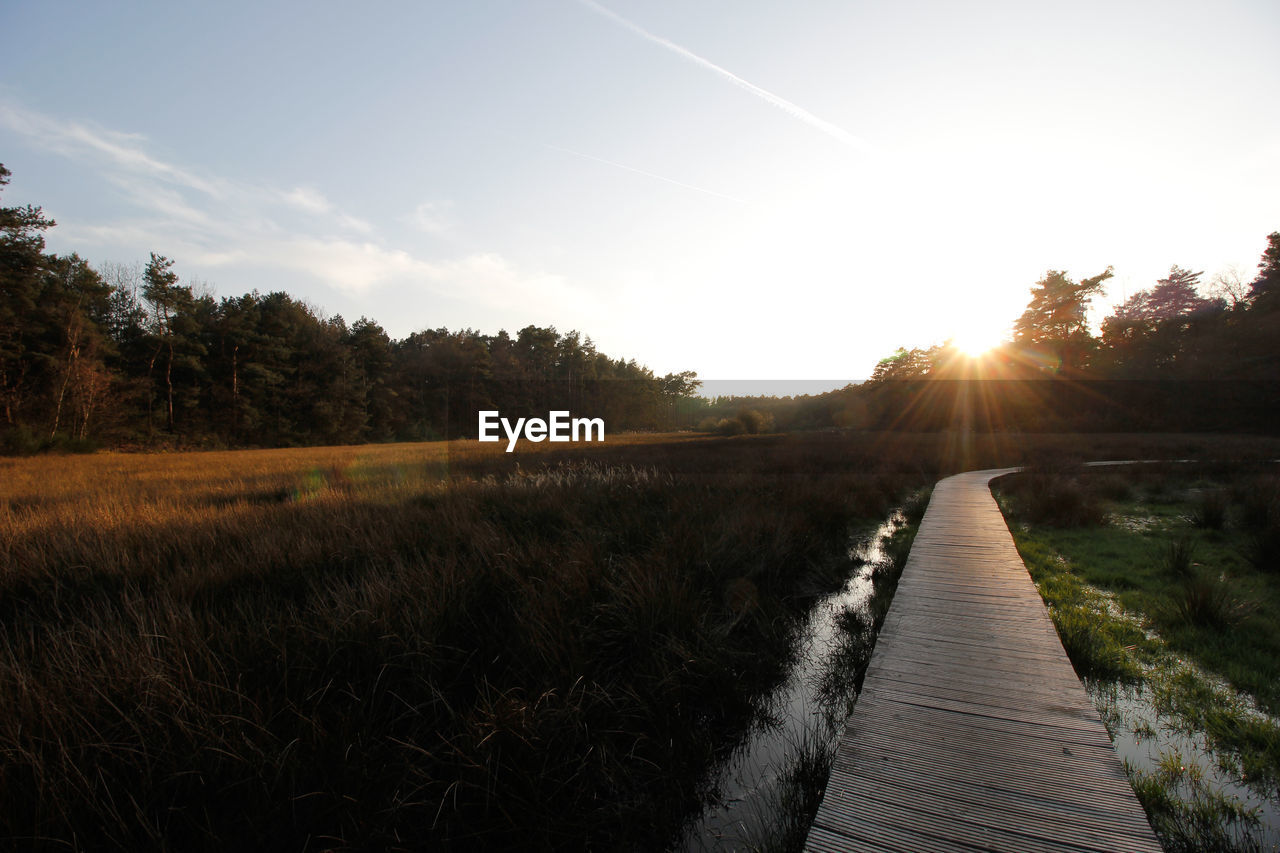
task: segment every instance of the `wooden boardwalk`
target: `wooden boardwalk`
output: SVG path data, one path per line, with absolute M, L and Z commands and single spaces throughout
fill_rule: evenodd
M 1024 566 L 988 486 L 990 479 L 1014 469 L 970 472 L 945 479 L 936 486 L 873 654 L 860 697 L 844 732 L 825 795 L 805 845 L 808 851 L 1060 851 L 1160 851 L 1158 844 L 1097 713 L 1064 652 L 1047 611 Z

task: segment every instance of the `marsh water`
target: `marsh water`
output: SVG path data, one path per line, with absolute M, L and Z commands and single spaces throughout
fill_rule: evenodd
M 839 736 L 855 697 L 852 684 L 833 685 L 837 656 L 846 641 L 838 622 L 841 612 L 852 610 L 869 619 L 869 603 L 875 588 L 877 570 L 889 559 L 882 547 L 906 520 L 896 511 L 871 534 L 855 542 L 849 553 L 858 567 L 840 590 L 819 600 L 811 610 L 798 635 L 798 647 L 787 677 L 768 699 L 762 716 L 716 774 L 709 804 L 675 849 L 689 853 L 757 848 L 768 836 L 782 806 L 785 775 L 803 752 L 830 748 Z
M 1275 791 L 1259 790 L 1243 781 L 1229 756 L 1219 754 L 1208 745 L 1202 734 L 1187 731 L 1173 720 L 1158 712 L 1150 695 L 1139 688 L 1090 682 L 1086 685 L 1112 736 L 1118 755 L 1132 767 L 1147 773 L 1157 773 L 1162 760 L 1176 760 L 1180 766 L 1190 768 L 1203 779 L 1202 790 L 1217 792 L 1253 812 L 1257 819 L 1256 825 L 1237 824 L 1229 829 L 1238 849 L 1271 851 L 1280 850 L 1280 799 Z M 1195 797 L 1194 785 L 1185 781 L 1178 785 L 1177 795 L 1185 801 L 1192 801 Z

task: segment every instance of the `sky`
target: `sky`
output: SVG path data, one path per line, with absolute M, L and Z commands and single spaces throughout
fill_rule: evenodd
M 689 369 L 716 381 L 806 380 L 806 389 L 864 378 L 896 347 L 996 340 L 1024 309 L 1034 283 L 1052 269 L 1081 279 L 1115 267 L 1097 315 L 1176 266 L 1252 279 L 1269 233 L 1280 229 L 1280 5 L 1272 0 L 1044 2 L 665 0 L 482 0 L 401 3 L 95 2 L 7 0 L 0 8 L 0 159 L 14 174 L 0 204 L 38 204 L 59 224 L 46 235 L 49 251 L 78 254 L 94 263 L 145 263 L 151 251 L 172 258 L 181 278 L 223 296 L 282 290 L 350 323 L 366 315 L 398 339 L 424 327 L 513 332 L 529 324 L 579 330 L 609 356 L 635 359 L 660 374 Z

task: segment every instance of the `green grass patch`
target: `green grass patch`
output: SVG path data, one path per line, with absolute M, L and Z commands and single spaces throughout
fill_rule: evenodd
M 1022 529 L 1017 537 L 1019 551 L 1033 579 L 1044 597 L 1063 646 L 1080 676 L 1135 684 L 1142 675 L 1141 651 L 1146 649 L 1148 642 L 1137 620 L 1117 618 L 1113 615 L 1114 605 L 1111 599 L 1092 588 L 1076 574 L 1053 547 Z
M 1257 490 L 1232 489 L 1232 481 L 1246 473 L 1223 466 L 1135 466 L 1123 469 L 1060 473 L 1103 508 L 1103 519 L 1051 524 L 1027 499 L 1029 487 L 1014 476 L 999 484 L 999 496 L 1021 554 L 1050 611 L 1065 648 L 1082 677 L 1139 686 L 1155 710 L 1174 730 L 1204 738 L 1221 770 L 1265 798 L 1276 799 L 1280 783 L 1280 624 L 1272 617 L 1280 601 L 1280 576 L 1255 565 L 1249 550 L 1267 516 L 1257 510 Z M 1258 819 L 1236 800 L 1207 784 L 1194 764 L 1170 754 L 1153 769 L 1129 768 L 1132 783 L 1166 849 L 1226 851 L 1261 849 L 1252 834 Z
M 1256 569 L 1248 559 L 1252 533 L 1235 525 L 1219 530 L 1199 528 L 1194 519 L 1200 492 L 1194 485 L 1200 479 L 1190 471 L 1174 481 L 1138 482 L 1127 500 L 1105 500 L 1105 522 L 1067 528 L 1035 523 L 1015 530 L 1017 542 L 1038 584 L 1049 583 L 1045 596 L 1056 608 L 1061 597 L 1067 605 L 1080 597 L 1078 591 L 1055 589 L 1074 580 L 1109 592 L 1124 611 L 1141 615 L 1169 646 L 1258 700 L 1259 705 L 1272 714 L 1280 714 L 1280 621 L 1273 617 L 1280 608 L 1280 575 Z M 1018 501 L 1007 488 L 1004 503 L 1016 520 L 1020 518 Z M 1059 554 L 1067 561 L 1068 572 L 1053 563 Z

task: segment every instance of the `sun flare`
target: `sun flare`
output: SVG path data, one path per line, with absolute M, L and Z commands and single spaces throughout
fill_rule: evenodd
M 985 327 L 975 325 L 964 330 L 956 332 L 950 339 L 951 344 L 964 354 L 970 357 L 980 357 L 992 349 L 1000 345 L 1004 336 L 1004 329 Z

